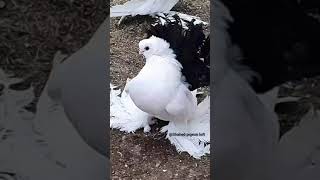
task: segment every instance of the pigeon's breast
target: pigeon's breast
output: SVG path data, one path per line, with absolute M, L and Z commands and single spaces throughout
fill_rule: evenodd
M 156 66 L 150 66 L 146 65 L 134 79 L 132 79 L 128 88 L 130 97 L 138 108 L 150 114 L 156 115 L 157 114 L 164 110 L 167 105 L 172 98 L 177 92 L 177 89 L 181 83 L 180 78 L 181 80 L 181 75 L 179 72 L 175 72 L 168 67 L 163 69 L 162 67 Z
M 129 87 L 129 94 L 131 98 L 137 107 L 143 111 L 148 113 L 151 114 L 155 115 L 157 114 L 164 109 L 172 98 L 175 92 L 175 88 L 173 87 L 170 88 L 162 82 L 149 81 L 140 79 L 137 78 L 132 80 Z

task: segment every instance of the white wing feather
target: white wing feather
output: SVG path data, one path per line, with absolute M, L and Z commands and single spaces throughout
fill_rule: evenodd
M 175 121 L 186 122 L 194 115 L 196 108 L 197 104 L 197 100 L 187 88 L 184 84 L 181 84 L 179 88 L 177 90 L 176 96 L 172 98 L 172 99 L 168 105 L 166 107 L 166 111 L 174 118 L 170 120 L 172 121 Z

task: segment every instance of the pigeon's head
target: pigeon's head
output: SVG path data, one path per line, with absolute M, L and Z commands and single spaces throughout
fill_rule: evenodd
M 173 51 L 174 50 L 170 49 L 170 44 L 166 41 L 163 39 L 159 38 L 155 36 L 151 36 L 150 38 L 141 40 L 139 43 L 139 54 L 142 54 L 147 59 L 152 56 L 154 55 L 161 56 L 166 56 L 164 57 L 170 56 L 174 56 Z

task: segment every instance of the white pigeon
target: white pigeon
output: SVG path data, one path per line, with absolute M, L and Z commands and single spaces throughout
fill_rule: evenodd
M 110 10 L 110 17 L 117 17 L 121 16 L 121 18 L 118 24 L 120 24 L 123 19 L 127 16 L 132 15 L 130 16 L 143 15 L 154 15 L 157 13 L 169 13 L 169 12 L 176 4 L 179 0 L 131 0 L 122 5 L 116 5 L 111 7 Z
M 137 76 L 132 79 L 126 86 L 125 90 L 130 96 L 136 106 L 143 111 L 162 120 L 169 121 L 168 125 L 162 128 L 162 132 L 167 132 L 167 137 L 173 145 L 174 144 L 179 152 L 186 151 L 195 158 L 199 158 L 204 155 L 209 153 L 210 146 L 205 143 L 210 143 L 210 130 L 209 126 L 210 122 L 210 98 L 208 97 L 197 106 L 197 97 L 188 89 L 186 84 L 183 80 L 181 72 L 182 67 L 180 63 L 175 59 L 175 55 L 169 47 L 169 43 L 162 39 L 154 36 L 151 36 L 150 38 L 142 40 L 139 44 L 140 54 L 143 54 L 146 59 L 146 63 Z
M 188 120 L 191 120 L 196 110 L 197 104 L 195 98 L 182 80 L 182 74 L 181 72 L 182 66 L 176 59 L 172 49 L 169 48 L 170 45 L 164 40 L 154 36 L 139 42 L 139 53 L 145 55 L 146 63 L 137 76 L 132 79 L 125 90 L 128 92 L 135 105 L 143 111 L 148 113 L 162 120 L 179 122 L 186 124 Z

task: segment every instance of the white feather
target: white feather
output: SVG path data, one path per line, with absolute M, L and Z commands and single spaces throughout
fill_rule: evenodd
M 141 15 L 153 15 L 157 13 L 168 13 L 175 5 L 179 0 L 132 0 L 127 2 L 122 5 L 116 5 L 111 7 L 110 10 L 110 17 L 122 17 L 118 24 L 120 24 L 123 18 L 130 15 L 132 16 Z
M 185 124 L 178 123 L 175 121 L 170 121 L 168 125 L 163 127 L 161 130 L 163 132 L 167 132 L 166 138 L 175 146 L 178 152 L 186 152 L 195 158 L 199 158 L 204 155 L 210 154 L 210 98 L 208 95 L 198 106 L 194 117 L 188 123 L 186 127 Z
M 143 52 L 143 53 L 146 58 L 146 63 L 136 77 L 134 77 L 128 86 L 128 91 L 131 98 L 137 107 L 143 111 L 148 113 L 162 120 L 171 121 L 171 120 L 185 122 L 193 117 L 196 107 L 196 100 L 189 90 L 187 88 L 182 80 L 181 68 L 182 68 L 181 64 L 176 60 L 172 50 L 169 48 L 169 44 L 162 39 L 152 36 L 151 38 L 143 40 L 139 43 L 140 51 L 143 51 L 144 47 L 148 46 L 151 49 Z
M 117 90 L 115 89 L 116 87 L 111 84 L 110 93 L 110 127 L 113 128 L 118 129 L 122 131 L 129 132 L 135 132 L 137 129 L 144 128 L 145 133 L 146 132 L 150 131 L 150 127 L 149 124 L 151 121 L 151 116 L 137 108 L 125 90 L 121 93 L 121 90 Z M 127 84 L 126 83 L 125 89 L 127 88 Z M 130 81 L 128 78 L 127 83 Z

